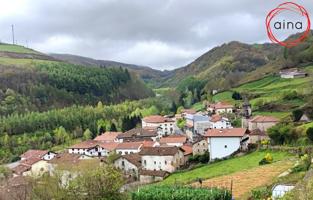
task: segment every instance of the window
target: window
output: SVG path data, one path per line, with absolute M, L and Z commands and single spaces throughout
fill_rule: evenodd
M 123 160 L 122 162 L 122 166 L 125 166 L 125 162 Z
M 167 161 L 165 161 L 165 165 L 167 165 Z
M 227 145 L 225 145 L 224 148 L 227 148 Z
M 156 165 L 156 161 L 154 161 L 155 166 Z
M 146 160 L 144 160 L 144 165 L 146 165 Z

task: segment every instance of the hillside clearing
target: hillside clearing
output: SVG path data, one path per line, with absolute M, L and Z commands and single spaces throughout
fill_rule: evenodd
M 285 171 L 292 167 L 293 163 L 288 160 L 284 160 L 271 164 L 244 170 L 228 175 L 218 177 L 210 179 L 203 181 L 203 186 L 210 187 L 227 186 L 227 184 L 230 185 L 231 179 L 233 182 L 233 194 L 236 199 L 241 197 L 245 194 L 256 188 L 261 186 L 270 185 L 274 180 L 278 176 Z M 193 186 L 199 186 L 199 183 L 194 183 Z
M 23 47 L 23 46 L 16 45 L 6 44 L 0 44 L 0 51 L 8 52 L 21 53 L 30 53 L 37 54 L 39 53 L 31 49 Z
M 234 173 L 240 171 L 254 168 L 259 166 L 258 164 L 261 159 L 267 154 L 265 153 L 271 153 L 274 159 L 274 162 L 278 161 L 283 160 L 290 157 L 290 154 L 283 152 L 259 151 L 257 151 L 247 155 L 230 159 L 228 160 L 218 162 L 211 164 L 206 165 L 192 170 L 182 172 L 178 172 L 173 174 L 159 184 L 176 184 L 174 183 L 183 184 L 187 184 L 196 181 L 198 178 L 207 179 L 215 177 L 222 176 Z

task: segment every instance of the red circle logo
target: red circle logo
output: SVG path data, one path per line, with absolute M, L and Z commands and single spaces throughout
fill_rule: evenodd
M 270 40 L 275 43 L 279 44 L 288 48 L 295 46 L 302 42 L 306 39 L 310 32 L 310 18 L 308 13 L 304 7 L 292 2 L 288 2 L 280 4 L 277 8 L 276 8 L 270 11 L 266 18 L 266 22 L 267 34 Z M 277 37 L 273 32 L 271 25 L 271 21 L 276 17 L 277 17 L 281 14 L 287 11 L 298 14 L 306 19 L 306 23 L 307 25 L 305 30 L 298 38 L 289 40 L 287 41 L 280 41 Z M 283 24 L 284 28 L 287 25 Z M 293 22 L 289 22 L 287 23 L 291 23 Z M 275 26 L 274 24 L 274 28 L 276 28 Z M 302 28 L 302 23 L 301 26 Z

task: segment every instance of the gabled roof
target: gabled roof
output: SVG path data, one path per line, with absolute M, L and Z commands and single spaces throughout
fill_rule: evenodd
M 186 156 L 187 155 L 191 155 L 193 152 L 192 146 L 186 145 L 184 145 L 181 147 L 184 151 L 184 155 Z
M 244 136 L 247 131 L 247 129 L 243 128 L 230 128 L 228 129 L 211 129 L 207 130 L 206 134 L 203 136 L 208 137 L 240 137 Z
M 252 119 L 249 121 L 252 122 L 262 123 L 275 122 L 279 122 L 279 119 L 275 117 L 271 116 L 262 116 L 258 115 L 256 116 Z
M 159 115 L 150 115 L 152 116 L 148 116 L 142 119 L 144 122 L 149 123 L 162 123 L 169 122 L 173 122 L 173 120 L 164 117 Z
M 139 153 L 139 155 L 145 156 L 143 155 L 160 156 L 174 156 L 177 152 L 178 154 L 179 150 L 183 151 L 184 153 L 184 150 L 180 148 L 176 147 L 144 147 Z
M 198 112 L 194 109 L 184 109 L 183 108 L 182 113 L 190 114 L 194 114 Z
M 41 157 L 32 157 L 25 159 L 20 161 L 20 162 L 17 166 L 12 169 L 13 172 L 20 175 L 25 172 L 30 170 L 33 164 L 34 164 L 42 160 Z
M 84 141 L 80 143 L 74 145 L 68 148 L 71 149 L 90 149 L 96 147 L 99 143 L 98 141 L 92 140 L 86 140 L 88 141 Z
M 120 158 L 124 158 L 125 159 L 139 168 L 140 166 L 141 168 L 141 156 L 137 153 L 132 154 L 122 155 L 115 159 L 116 160 Z
M 219 103 L 212 104 L 208 104 L 209 109 L 210 108 L 217 109 L 221 109 L 234 108 L 234 106 L 228 103 L 224 102 L 217 102 Z
M 119 143 L 116 148 L 117 149 L 139 149 L 143 144 L 143 142 L 122 142 L 124 143 Z
M 27 151 L 20 156 L 20 157 L 24 159 L 28 159 L 33 157 L 37 158 L 41 158 L 50 151 L 44 150 L 35 150 L 31 149 Z
M 51 160 L 47 162 L 50 162 L 48 163 L 57 164 L 78 164 L 79 160 L 80 162 L 80 156 L 82 155 L 77 154 L 61 153 L 57 155 Z
M 103 143 L 99 143 L 98 145 L 102 148 L 107 150 L 112 151 L 116 149 L 119 143 L 111 142 L 105 142 Z
M 212 114 L 210 121 L 213 122 L 217 122 L 222 120 L 222 116 L 221 116 L 217 114 L 213 115 Z
M 207 115 L 193 114 L 195 115 L 191 114 L 187 114 L 185 118 L 191 120 L 195 122 L 200 122 L 201 120 L 201 122 L 205 121 L 209 121 L 209 117 Z
M 185 143 L 187 139 L 187 137 L 183 135 L 172 135 L 167 137 L 163 137 L 160 139 L 160 143 Z
M 132 129 L 124 133 L 119 134 L 117 137 L 118 139 L 131 138 L 150 137 L 155 137 L 159 134 L 157 134 L 157 130 L 155 129 L 147 129 L 139 128 L 135 128 L 133 129 Z
M 93 140 L 99 141 L 108 142 L 113 142 L 119 134 L 123 133 L 121 132 L 105 132 L 105 133 L 98 136 Z

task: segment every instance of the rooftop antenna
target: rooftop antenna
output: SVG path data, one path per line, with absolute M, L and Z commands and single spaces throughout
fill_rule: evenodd
M 15 42 L 14 31 L 14 25 L 12 24 L 11 28 L 12 26 L 12 43 L 14 46 Z

